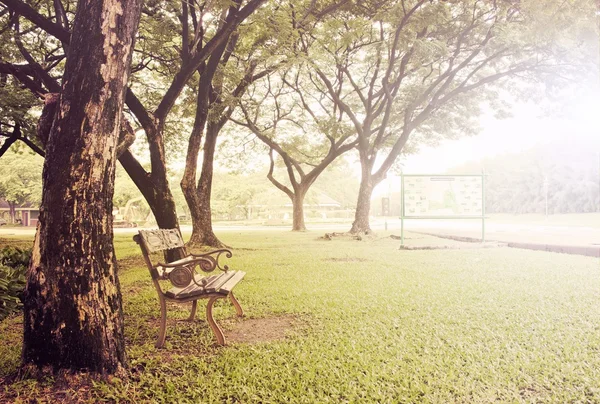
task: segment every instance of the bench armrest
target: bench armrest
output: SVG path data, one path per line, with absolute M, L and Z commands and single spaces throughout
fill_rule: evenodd
M 226 258 L 231 258 L 233 254 L 229 249 L 220 249 L 200 254 L 191 254 L 192 257 L 203 260 L 201 265 L 199 264 L 200 268 L 205 272 L 211 272 L 216 269 L 226 272 L 230 268 L 226 265 L 221 265 L 219 261 L 222 254 L 224 254 Z M 210 265 L 207 263 L 210 262 Z
M 158 275 L 159 279 L 168 280 L 176 287 L 185 287 L 193 283 L 203 287 L 205 280 L 197 281 L 195 274 L 197 266 L 205 273 L 209 273 L 217 269 L 226 273 L 229 269 L 228 265 L 223 265 L 218 261 L 223 254 L 228 258 L 232 257 L 232 252 L 227 249 L 221 249 L 199 254 L 192 254 L 184 258 L 167 264 L 159 263 L 154 268 Z
M 218 269 L 225 272 L 230 268 L 226 265 L 221 265 L 219 261 L 221 255 L 225 254 L 225 257 L 230 258 L 232 257 L 232 252 L 227 249 L 221 249 L 199 254 L 191 254 L 184 258 L 167 264 L 159 263 L 156 267 L 165 270 L 185 266 L 199 266 L 201 270 L 208 273 Z

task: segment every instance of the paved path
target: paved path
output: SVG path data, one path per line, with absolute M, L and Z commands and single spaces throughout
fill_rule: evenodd
M 486 239 L 491 240 L 509 242 L 533 242 L 543 244 L 554 244 L 596 246 L 600 246 L 600 229 L 591 227 L 577 227 L 522 224 L 511 224 L 488 222 L 486 226 Z M 453 221 L 456 223 L 448 223 L 451 221 L 432 221 L 426 220 L 420 221 L 408 219 L 405 223 L 405 230 L 428 231 L 446 235 L 453 235 L 474 238 L 481 238 L 481 221 L 473 221 L 469 223 L 465 221 Z M 398 227 L 394 222 L 393 227 Z M 388 228 L 392 226 L 388 222 Z
M 489 220 L 486 224 L 486 241 L 498 241 L 507 243 L 511 247 L 534 249 L 585 255 L 600 257 L 600 228 L 595 227 L 528 224 L 495 223 Z M 481 239 L 482 229 L 481 220 L 442 220 L 438 221 L 428 220 L 413 220 L 405 220 L 405 231 L 412 231 L 449 237 L 462 237 L 468 239 Z M 396 229 L 400 226 L 394 220 L 388 222 L 388 229 Z

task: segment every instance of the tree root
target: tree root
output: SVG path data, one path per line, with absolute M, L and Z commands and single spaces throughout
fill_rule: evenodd
M 353 234 L 348 232 L 344 233 L 334 232 L 331 233 L 327 233 L 322 237 L 319 238 L 321 239 L 330 241 L 337 237 L 338 238 L 345 238 L 360 241 L 364 240 L 361 234 Z

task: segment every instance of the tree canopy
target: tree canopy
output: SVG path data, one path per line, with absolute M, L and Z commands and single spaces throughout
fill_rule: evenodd
M 550 78 L 557 84 L 563 78 L 577 73 L 577 66 L 564 63 L 564 58 L 579 49 L 590 25 L 593 7 L 586 1 L 561 2 L 549 1 L 415 1 L 361 2 L 339 11 L 315 30 L 303 35 L 297 54 L 311 69 L 311 79 L 327 97 L 330 107 L 339 109 L 355 130 L 362 169 L 362 177 L 353 232 L 369 231 L 369 201 L 374 186 L 383 180 L 413 134 L 418 134 L 425 138 L 448 136 L 458 133 L 468 133 L 483 104 L 495 109 L 504 109 L 501 88 L 520 93 L 531 84 Z M 568 24 L 581 17 L 587 28 L 572 32 Z
M 2 157 L 2 164 L 0 164 L 0 198 L 19 205 L 24 204 L 28 204 L 32 206 L 36 206 L 41 202 L 42 194 L 42 180 L 41 176 L 43 160 L 40 156 L 31 154 L 29 150 L 16 152 L 13 148 Z

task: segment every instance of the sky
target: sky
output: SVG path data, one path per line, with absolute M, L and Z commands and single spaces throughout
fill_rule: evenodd
M 419 153 L 407 157 L 403 166 L 404 173 L 412 174 L 421 173 L 442 173 L 451 168 L 468 162 L 479 161 L 485 158 L 503 154 L 509 154 L 529 149 L 539 144 L 567 142 L 582 142 L 600 151 L 600 100 L 592 97 L 583 98 L 570 110 L 574 111 L 567 117 L 554 117 L 545 115 L 540 108 L 532 104 L 524 104 L 517 107 L 513 113 L 513 117 L 505 119 L 496 119 L 490 114 L 481 118 L 482 132 L 476 136 L 446 141 L 435 147 L 424 147 Z
M 445 141 L 434 147 L 423 147 L 418 153 L 406 157 L 403 166 L 403 173 L 408 174 L 443 174 L 455 167 L 471 162 L 476 162 L 499 155 L 515 153 L 535 147 L 536 145 L 553 144 L 560 148 L 561 141 L 568 144 L 575 142 L 584 144 L 600 152 L 600 96 L 596 94 L 583 97 L 574 102 L 563 116 L 551 116 L 537 105 L 531 103 L 517 105 L 513 110 L 513 116 L 505 119 L 495 119 L 491 113 L 480 118 L 481 132 L 475 136 Z M 389 175 L 374 191 L 374 197 L 398 189 L 400 181 L 398 176 Z

